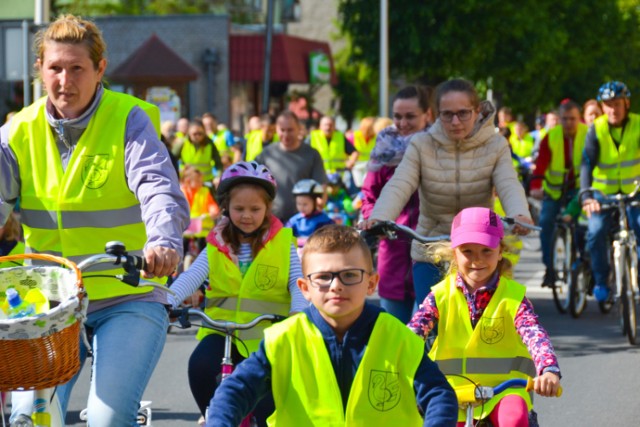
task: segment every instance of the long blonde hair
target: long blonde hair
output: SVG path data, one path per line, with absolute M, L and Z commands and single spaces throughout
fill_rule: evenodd
M 443 273 L 447 275 L 457 273 L 458 269 L 454 254 L 455 250 L 449 241 L 441 241 L 424 245 L 424 250 L 427 257 L 440 267 Z M 512 252 L 514 249 L 503 240 L 500 241 L 500 250 L 503 255 L 502 259 L 498 262 L 497 269 L 499 275 L 509 278 L 513 278 L 513 266 L 510 260 L 504 256 L 504 252 Z

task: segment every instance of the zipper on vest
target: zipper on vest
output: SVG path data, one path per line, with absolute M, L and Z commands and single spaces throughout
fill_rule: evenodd
M 63 143 L 69 150 L 71 149 L 71 145 L 70 144 L 65 136 L 65 131 L 64 126 L 62 122 L 64 122 L 62 120 L 58 120 L 57 122 L 56 120 L 56 131 L 57 133 L 59 138 Z

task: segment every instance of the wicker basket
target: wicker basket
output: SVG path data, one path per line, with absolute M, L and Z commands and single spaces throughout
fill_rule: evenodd
M 80 271 L 74 263 L 63 258 L 41 254 L 27 254 L 1 257 L 0 262 L 15 261 L 20 262 L 27 259 L 44 261 L 58 265 L 22 266 L 0 269 L 0 296 L 4 296 L 7 288 L 13 287 L 23 295 L 30 289 L 39 288 L 49 300 L 53 308 L 34 317 L 0 320 L 0 391 L 41 389 L 53 387 L 69 381 L 80 369 L 80 334 L 82 322 L 85 318 L 88 302 L 82 283 Z

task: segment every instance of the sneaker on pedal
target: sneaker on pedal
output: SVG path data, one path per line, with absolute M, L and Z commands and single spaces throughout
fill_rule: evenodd
M 10 427 L 32 427 L 35 425 L 34 424 L 31 417 L 23 414 L 20 414 L 10 425 Z
M 608 299 L 610 291 L 607 285 L 595 285 L 593 293 L 597 301 L 601 302 L 605 302 Z
M 552 288 L 555 286 L 556 277 L 555 272 L 553 269 L 547 269 L 545 273 L 541 287 L 545 287 Z

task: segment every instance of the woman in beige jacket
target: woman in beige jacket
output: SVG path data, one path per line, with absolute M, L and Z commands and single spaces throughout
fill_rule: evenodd
M 392 178 L 385 186 L 368 219 L 361 224 L 361 228 L 368 228 L 378 221 L 395 220 L 413 193 L 419 189 L 420 213 L 417 232 L 428 236 L 448 234 L 454 217 L 462 209 L 475 206 L 493 207 L 492 191 L 495 187 L 507 215 L 532 224 L 524 191 L 512 163 L 509 144 L 506 139 L 497 133 L 494 123 L 495 109 L 489 101 L 480 102 L 478 95 L 472 83 L 461 78 L 443 82 L 436 90 L 436 103 L 438 119 L 428 132 L 416 134 L 412 139 L 401 162 Z M 414 263 L 413 273 L 417 307 L 441 277 L 441 270 L 420 250 L 420 246 L 414 242 L 411 253 Z

